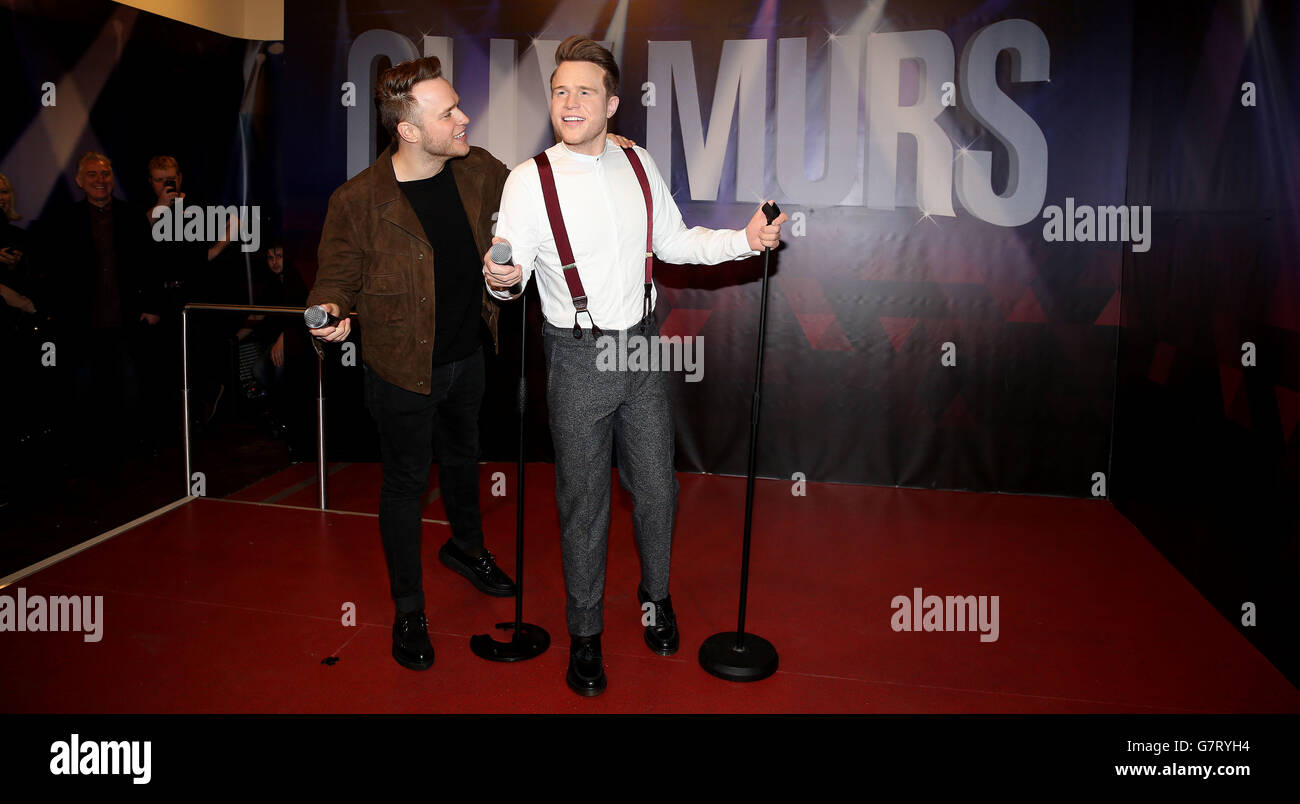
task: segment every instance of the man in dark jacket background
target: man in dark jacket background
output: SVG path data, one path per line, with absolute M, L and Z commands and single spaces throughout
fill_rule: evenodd
M 56 365 L 71 367 L 72 387 L 69 391 L 67 421 L 77 423 L 79 431 L 68 434 L 83 451 L 88 443 L 112 449 L 137 446 L 154 426 L 139 415 L 139 375 L 152 368 L 144 363 L 151 351 L 161 308 L 153 262 L 147 251 L 148 227 L 144 209 L 113 197 L 114 175 L 110 159 L 93 151 L 80 158 L 75 181 L 86 197 L 42 221 L 35 235 L 37 267 L 47 288 L 48 307 L 55 323 Z

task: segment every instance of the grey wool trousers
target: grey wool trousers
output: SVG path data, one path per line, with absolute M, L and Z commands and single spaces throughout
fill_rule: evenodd
M 620 480 L 634 500 L 634 530 L 641 563 L 642 584 L 651 600 L 661 600 L 669 594 L 670 549 L 679 486 L 674 471 L 674 437 L 668 375 L 662 371 L 601 371 L 597 359 L 602 347 L 589 329 L 577 340 L 570 329 L 545 324 L 543 330 L 550 426 L 556 454 L 556 495 L 562 534 L 562 554 L 567 596 L 566 615 L 571 636 L 592 636 L 604 630 L 602 612 L 610 515 L 611 449 L 616 449 Z M 644 333 L 634 326 L 626 336 L 658 334 L 652 315 Z M 627 617 L 641 618 L 640 608 L 627 612 Z M 605 336 L 618 339 L 619 331 L 604 330 Z

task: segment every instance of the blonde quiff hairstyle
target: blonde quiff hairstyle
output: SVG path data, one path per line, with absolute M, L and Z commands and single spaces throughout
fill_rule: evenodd
M 596 41 L 581 35 L 567 37 L 559 46 L 555 54 L 556 67 L 565 62 L 590 62 L 602 68 L 604 72 L 604 86 L 608 98 L 619 94 L 619 68 L 611 52 Z M 554 81 L 554 70 L 550 82 Z

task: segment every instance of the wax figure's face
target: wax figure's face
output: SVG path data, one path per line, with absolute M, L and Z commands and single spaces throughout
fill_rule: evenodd
M 161 196 L 165 182 L 169 179 L 175 181 L 175 188 L 179 193 L 181 182 L 181 175 L 177 169 L 173 167 L 154 169 L 149 170 L 151 186 L 156 196 Z
M 114 187 L 114 180 L 111 166 L 101 160 L 89 160 L 82 165 L 76 177 L 76 182 L 79 188 L 83 190 L 90 201 L 98 206 L 102 206 L 108 202 L 112 195 Z
M 416 109 L 413 121 L 404 121 L 398 124 L 398 136 L 419 148 L 429 155 L 441 158 L 459 157 L 468 154 L 467 126 L 470 120 L 459 107 L 459 97 L 449 82 L 442 78 L 420 81 L 413 86 L 411 92 L 416 101 Z
M 619 97 L 607 95 L 604 86 L 604 68 L 591 62 L 571 61 L 560 63 L 552 77 L 551 120 L 557 137 L 573 150 L 583 153 L 596 154 L 603 150 L 607 129 L 607 122 L 617 109 Z
M 278 274 L 283 270 L 283 250 L 279 247 L 273 247 L 267 251 L 267 262 L 269 269 Z

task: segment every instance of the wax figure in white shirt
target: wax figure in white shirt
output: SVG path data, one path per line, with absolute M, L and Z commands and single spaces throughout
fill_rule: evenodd
M 514 265 L 497 265 L 484 254 L 484 275 L 489 291 L 502 301 L 518 297 L 510 288 L 536 276 L 543 309 L 551 429 L 556 451 L 557 492 L 567 596 L 566 614 L 571 638 L 567 684 L 581 696 L 599 695 L 606 687 L 600 644 L 604 577 L 610 503 L 609 451 L 616 446 L 620 480 L 633 496 L 635 533 L 643 569 L 638 601 L 653 604 L 651 624 L 645 628 L 645 643 L 658 654 L 672 655 L 680 641 L 667 587 L 677 486 L 673 465 L 673 431 L 666 373 L 655 371 L 601 371 L 597 365 L 599 335 L 657 335 L 651 289 L 650 315 L 645 317 L 646 203 L 629 154 L 606 141 L 607 121 L 618 108 L 618 69 L 609 51 L 585 37 L 570 37 L 558 48 L 552 81 L 551 120 L 560 141 L 545 152 L 553 174 L 559 206 L 586 297 L 586 310 L 579 313 L 566 278 L 545 204 L 537 160 L 531 158 L 514 169 L 504 185 L 495 242 L 511 243 Z M 778 245 L 783 214 L 769 225 L 760 208 L 743 230 L 688 229 L 651 156 L 641 148 L 635 148 L 653 199 L 653 253 L 668 263 L 712 264 L 748 257 Z M 583 328 L 582 338 L 574 338 L 575 323 Z

